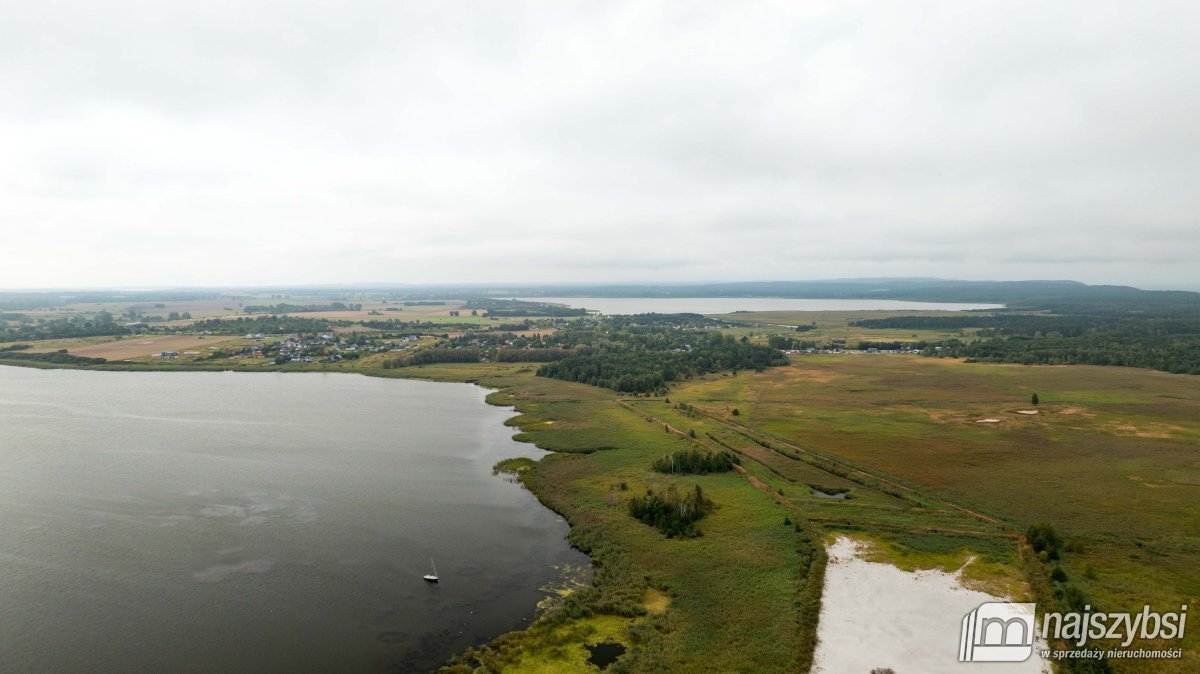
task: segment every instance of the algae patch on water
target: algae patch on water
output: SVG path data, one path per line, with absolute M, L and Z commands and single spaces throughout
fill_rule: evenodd
M 630 646 L 626 630 L 631 620 L 617 616 L 594 616 L 558 626 L 542 637 L 537 645 L 528 645 L 518 658 L 504 671 L 519 674 L 567 674 L 596 672 L 598 668 L 606 667 L 626 652 Z M 607 662 L 602 666 L 592 660 L 598 656 Z

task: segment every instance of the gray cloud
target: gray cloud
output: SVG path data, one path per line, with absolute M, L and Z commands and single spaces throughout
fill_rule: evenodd
M 1067 278 L 1158 287 L 1200 287 L 1194 261 L 1200 254 L 1200 191 L 1200 6 L 1176 2 L 916 2 L 788 0 L 755 3 L 421 2 L 47 2 L 0 7 L 0 287 L 39 286 L 368 282 L 708 280 L 910 275 L 973 278 Z

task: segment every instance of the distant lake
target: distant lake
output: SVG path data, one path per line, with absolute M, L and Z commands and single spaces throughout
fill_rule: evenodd
M 718 314 L 739 311 L 861 311 L 868 310 L 959 311 L 1004 308 L 1001 304 L 942 303 L 860 299 L 805 299 L 783 298 L 689 298 L 685 297 L 669 298 L 556 297 L 522 297 L 517 299 L 527 301 L 556 303 L 606 314 L 676 313 Z
M 513 412 L 485 404 L 481 387 L 335 374 L 136 373 L 0 368 L 0 671 L 344 672 L 428 670 L 471 645 L 526 624 L 564 565 L 586 566 L 587 557 L 567 547 L 567 525 L 522 488 L 490 472 L 498 459 L 544 454 L 532 446 L 514 442 L 502 422 Z M 422 582 L 433 555 L 442 583 Z

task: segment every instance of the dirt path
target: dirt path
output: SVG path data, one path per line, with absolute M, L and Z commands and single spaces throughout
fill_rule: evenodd
M 893 488 L 929 499 L 957 511 L 996 526 L 1004 527 L 1000 521 L 942 498 L 933 496 L 916 490 L 899 482 L 877 474 L 864 471 L 844 461 L 822 454 L 818 454 L 778 437 L 730 420 L 721 418 L 706 409 L 693 405 L 693 409 L 697 410 L 713 421 L 728 426 L 737 428 L 746 434 L 776 442 L 796 452 L 834 463 L 845 468 L 853 474 L 876 480 Z
M 919 496 L 997 527 L 1005 528 L 1000 521 L 942 498 L 923 493 L 903 484 L 882 476 L 864 471 L 850 464 L 832 457 L 818 454 L 776 436 L 770 435 L 736 422 L 722 418 L 706 409 L 693 405 L 692 409 L 697 410 L 710 420 L 721 425 L 738 429 L 745 434 L 776 442 L 798 453 L 806 455 L 844 467 L 852 474 L 863 476 L 908 493 Z M 658 423 L 671 432 L 683 436 L 698 446 L 714 451 L 719 451 L 725 448 L 716 448 L 689 435 L 665 421 L 623 399 L 618 399 L 618 404 L 634 413 Z M 757 488 L 764 489 L 774 495 L 774 491 L 740 466 L 737 466 L 738 471 L 747 477 Z M 771 468 L 753 457 L 748 457 L 769 469 Z

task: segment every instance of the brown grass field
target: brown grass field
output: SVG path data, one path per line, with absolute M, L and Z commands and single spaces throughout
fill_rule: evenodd
M 91 303 L 77 303 L 54 309 L 23 310 L 19 312 L 34 318 L 43 318 L 52 319 L 81 314 L 94 314 L 104 310 L 116 316 L 120 316 L 132 308 L 151 316 L 166 318 L 171 312 L 189 312 L 195 320 L 237 315 L 241 313 L 244 302 L 228 299 L 165 302 Z M 155 304 L 163 304 L 163 307 L 156 307 Z
M 33 342 L 29 352 L 48 352 L 66 348 L 71 355 L 105 358 L 109 360 L 129 360 L 150 358 L 164 351 L 176 351 L 182 354 L 189 351 L 197 351 L 204 356 L 216 348 L 244 344 L 251 340 L 221 336 L 175 335 L 156 335 L 127 337 L 119 340 L 109 337 L 62 340 L 48 340 Z

